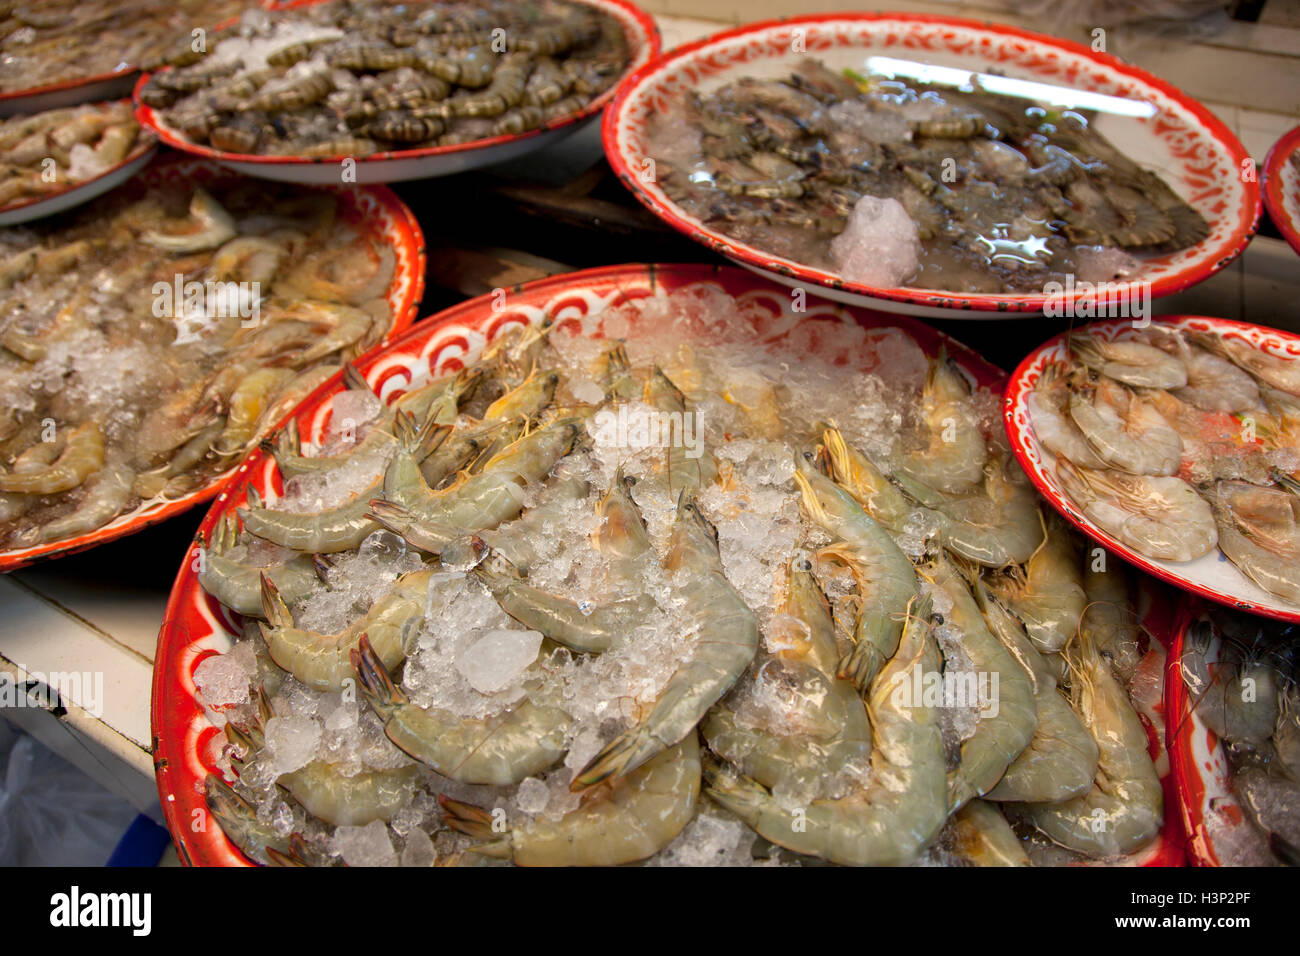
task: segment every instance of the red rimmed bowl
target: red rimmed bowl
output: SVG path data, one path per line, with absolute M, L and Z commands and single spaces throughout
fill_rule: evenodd
M 247 175 L 281 181 L 315 184 L 334 184 L 340 182 L 340 161 L 354 159 L 355 182 L 363 184 L 404 181 L 449 175 L 516 158 L 555 143 L 588 124 L 613 98 L 618 86 L 617 82 L 578 111 L 557 118 L 536 129 L 520 134 L 506 134 L 454 145 L 380 152 L 361 157 L 308 158 L 291 156 L 268 156 L 234 153 L 195 143 L 167 125 L 158 111 L 139 102 L 139 93 L 152 74 L 144 74 L 135 86 L 136 112 L 141 124 L 155 131 L 164 143 L 186 153 L 206 157 Z M 622 27 L 629 46 L 630 60 L 619 80 L 653 60 L 660 52 L 660 38 L 657 26 L 647 13 L 626 0 L 574 0 L 614 17 Z M 326 0 L 300 0 L 277 8 L 283 10 L 315 5 Z
M 95 101 L 120 98 L 130 96 L 141 71 L 140 64 L 122 64 L 117 69 L 99 74 L 54 82 L 0 94 L 0 118 L 26 113 L 33 113 Z M 276 5 L 277 0 L 262 0 L 249 6 L 259 6 L 269 10 Z
M 1062 489 L 1055 472 L 1056 456 L 1041 445 L 1034 433 L 1026 401 L 1048 366 L 1066 361 L 1066 333 L 1061 333 L 1030 353 L 1012 373 L 1004 401 L 1004 421 L 1013 452 L 1035 486 L 1056 510 L 1084 533 L 1147 572 L 1182 589 L 1234 608 L 1289 621 L 1300 622 L 1300 608 L 1261 589 L 1234 566 L 1218 548 L 1191 562 L 1172 562 L 1146 557 L 1109 535 L 1084 516 Z M 1208 332 L 1245 342 L 1276 355 L 1300 360 L 1300 336 L 1248 323 L 1198 316 L 1161 316 L 1150 321 L 1164 328 Z M 1089 324 L 1080 330 L 1110 340 L 1132 337 L 1137 331 L 1132 320 L 1115 320 Z
M 460 304 L 422 322 L 383 349 L 372 351 L 355 363 L 371 386 L 388 402 L 415 384 L 473 362 L 485 344 L 509 328 L 553 318 L 557 324 L 603 339 L 603 309 L 708 283 L 753 306 L 753 339 L 774 349 L 810 349 L 865 372 L 878 362 L 873 352 L 816 334 L 817 327 L 855 323 L 871 328 L 899 327 L 932 356 L 943 346 L 981 386 L 1001 390 L 1006 375 L 965 347 L 925 325 L 903 317 L 850 308 L 810 296 L 799 313 L 786 290 L 740 269 L 699 265 L 625 265 L 589 270 L 532 282 L 509 290 L 502 305 L 498 296 L 485 295 Z M 155 763 L 162 806 L 183 861 L 199 865 L 250 865 L 214 824 L 196 832 L 191 822 L 205 819 L 202 788 L 206 773 L 217 772 L 217 756 L 224 739 L 195 695 L 194 670 L 205 657 L 228 650 L 240 629 L 232 613 L 200 588 L 193 565 L 197 542 L 186 554 L 173 587 L 159 639 L 153 683 L 152 718 Z M 207 540 L 219 519 L 243 504 L 248 489 L 281 491 L 281 483 L 273 460 L 259 449 L 249 454 L 208 512 L 198 532 Z M 334 396 L 343 390 L 337 378 L 323 386 L 292 413 L 304 441 L 320 439 L 328 423 Z
M 16 225 L 57 214 L 85 203 L 124 183 L 145 168 L 157 152 L 158 144 L 154 134 L 141 126 L 136 144 L 124 159 L 99 175 L 52 194 L 21 200 L 0 208 L 0 227 Z
M 1300 125 L 1285 133 L 1270 150 L 1265 160 L 1262 182 L 1263 201 L 1270 217 L 1288 243 L 1296 252 L 1300 254 L 1300 168 L 1295 165 L 1296 158 L 1300 153 Z
M 344 220 L 392 246 L 396 257 L 394 276 L 386 297 L 393 313 L 393 322 L 381 345 L 411 325 L 423 295 L 425 276 L 424 238 L 421 229 L 410 209 L 390 190 L 382 186 L 332 188 L 341 199 L 340 215 Z M 10 572 L 39 560 L 78 552 L 136 532 L 211 499 L 235 471 L 231 469 L 201 489 L 175 500 L 146 502 L 90 533 L 26 548 L 0 551 L 0 573 Z M 158 162 L 141 172 L 142 180 L 148 184 L 179 181 L 206 185 L 242 179 L 237 174 L 206 161 L 173 156 Z
M 1005 318 L 1007 313 L 1040 313 L 1049 302 L 1047 294 L 979 294 L 863 285 L 740 242 L 686 214 L 653 182 L 644 181 L 648 118 L 691 90 L 707 91 L 744 76 L 772 77 L 786 74 L 801 56 L 817 56 L 834 69 L 850 67 L 862 71 L 867 55 L 881 55 L 980 72 L 989 72 L 1149 102 L 1158 109 L 1154 116 L 1140 120 L 1101 115 L 1095 122 L 1098 130 L 1139 163 L 1157 172 L 1210 222 L 1211 236 L 1185 251 L 1146 259 L 1141 276 L 1118 287 L 1135 296 L 1149 283 L 1151 297 L 1180 292 L 1220 270 L 1243 250 L 1256 229 L 1261 210 L 1258 184 L 1241 176 L 1250 154 L 1207 108 L 1159 79 L 1116 58 L 1070 42 L 1006 26 L 948 17 L 885 13 L 838 13 L 751 24 L 676 48 L 624 81 L 602 123 L 606 156 L 625 184 L 647 208 L 678 230 L 732 260 L 789 286 L 808 286 L 837 301 L 939 318 Z M 1092 293 L 1076 292 L 1068 301 L 1082 301 Z M 794 52 L 796 38 L 805 52 Z
M 1191 865 L 1209 867 L 1240 865 L 1234 863 L 1234 854 L 1248 854 L 1251 859 L 1269 859 L 1268 841 L 1248 819 L 1232 789 L 1229 765 L 1221 741 L 1200 716 L 1182 679 L 1180 662 L 1191 627 L 1203 618 L 1207 605 L 1193 600 L 1181 607 L 1171 647 L 1165 686 L 1165 708 L 1171 723 L 1168 747 L 1178 813 L 1187 836 L 1187 855 Z M 1217 663 L 1220 647 L 1219 638 L 1215 638 L 1207 652 L 1207 663 Z

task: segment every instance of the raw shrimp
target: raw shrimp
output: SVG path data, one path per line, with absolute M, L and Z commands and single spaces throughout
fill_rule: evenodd
M 1138 475 L 1172 475 L 1178 473 L 1183 453 L 1183 442 L 1178 432 L 1147 402 L 1104 380 L 1090 386 L 1070 390 L 1069 413 L 1094 453 L 1110 467 Z
M 219 247 L 235 237 L 237 233 L 233 218 L 210 193 L 200 187 L 195 190 L 189 206 L 190 223 L 189 228 L 175 232 L 147 231 L 140 236 L 141 241 L 169 253 L 191 253 Z
M 85 496 L 71 512 L 34 529 L 35 536 L 20 534 L 17 539 L 34 543 L 52 541 L 91 531 L 106 524 L 121 512 L 131 498 L 135 474 L 129 466 L 120 462 L 107 464 L 84 483 Z
M 542 493 L 543 501 L 531 508 L 525 510 L 521 516 L 513 521 L 504 523 L 495 529 L 485 529 L 478 534 L 484 544 L 507 559 L 521 574 L 526 575 L 538 561 L 544 560 L 548 540 L 554 533 L 561 518 L 572 504 L 586 500 L 590 490 L 588 482 L 580 478 L 557 475 Z M 448 551 L 444 550 L 442 557 L 445 565 L 448 560 Z
M 1112 673 L 1108 662 L 1087 641 L 1079 640 L 1077 651 L 1069 656 L 1073 702 L 1100 750 L 1097 778 L 1088 794 L 1055 804 L 1025 804 L 1022 808 L 1025 817 L 1052 840 L 1070 849 L 1098 859 L 1111 859 L 1135 852 L 1157 836 L 1163 821 L 1163 796 L 1156 770 L 1148 753 L 1148 736 L 1125 692 Z
M 1059 365 L 1051 365 L 1044 370 L 1040 379 L 1026 399 L 1026 406 L 1035 435 L 1044 447 L 1055 455 L 1063 456 L 1083 467 L 1101 469 L 1107 466 L 1095 453 L 1085 437 L 1068 413 L 1068 405 L 1071 395 Z
M 225 428 L 212 449 L 219 455 L 226 456 L 240 454 L 248 442 L 255 437 L 255 426 L 266 407 L 270 403 L 281 387 L 294 377 L 294 372 L 286 368 L 267 367 L 258 369 L 243 379 L 231 396 Z
M 1211 507 L 1187 483 L 1176 477 L 1135 476 L 1115 471 L 1097 471 L 1080 468 L 1063 458 L 1058 458 L 1056 468 L 1058 479 L 1068 496 L 1090 521 L 1128 546 L 1149 557 L 1171 561 L 1189 561 L 1210 552 L 1218 542 L 1218 533 Z
M 397 580 L 387 594 L 375 602 L 363 616 L 336 634 L 322 634 L 297 628 L 289 609 L 267 575 L 262 575 L 263 622 L 257 623 L 275 664 L 315 690 L 337 691 L 353 676 L 349 654 L 365 635 L 386 667 L 393 668 L 404 659 L 406 642 L 424 620 L 426 595 L 432 570 L 408 572 Z
M 1016 614 L 1024 624 L 1028 634 L 1040 651 L 1047 653 L 1059 651 L 1076 632 L 1088 600 L 1082 582 L 1082 572 L 1074 538 L 1063 521 L 1054 515 L 1043 525 L 1043 541 L 1022 569 L 1010 566 L 1004 574 L 990 579 L 989 586 Z
M 706 767 L 706 793 L 771 842 L 802 854 L 815 856 L 843 865 L 902 865 L 912 862 L 937 836 L 948 814 L 943 744 L 934 709 L 921 701 L 911 700 L 906 690 L 940 669 L 940 657 L 929 627 L 930 598 L 920 596 L 908 610 L 908 619 L 898 650 L 872 684 L 867 702 L 872 732 L 871 782 L 862 790 L 840 800 L 816 800 L 798 813 L 784 809 L 761 784 L 720 767 Z
M 22 473 L 0 474 L 0 492 L 47 495 L 70 490 L 79 486 L 104 466 L 105 448 L 103 432 L 98 423 L 88 422 L 77 427 L 69 434 L 63 452 L 49 465 Z
M 666 450 L 667 463 L 666 470 L 667 490 L 670 497 L 678 497 L 684 490 L 694 494 L 716 481 L 718 473 L 716 460 L 710 451 L 704 449 L 696 458 L 692 456 L 685 440 L 688 422 L 694 413 L 688 406 L 685 396 L 659 367 L 655 366 L 652 370 L 646 388 L 646 401 L 672 420 L 681 423 L 675 434 L 682 440 L 672 440 Z M 695 422 L 695 431 L 699 434 L 699 423 Z
M 1214 511 L 1218 529 L 1218 546 L 1239 570 L 1262 589 L 1294 604 L 1300 604 L 1300 568 L 1294 556 L 1281 555 L 1258 544 L 1224 508 L 1218 507 Z
M 970 802 L 953 816 L 950 825 L 952 849 L 955 854 L 975 866 L 986 867 L 1031 866 L 1022 843 L 995 804 L 977 799 Z
M 629 359 L 624 345 L 621 341 L 605 353 L 603 361 L 602 387 L 608 400 L 618 402 L 629 402 L 640 398 L 643 392 L 643 387 L 632 374 Z
M 1251 374 L 1218 355 L 1189 343 L 1183 335 L 1175 332 L 1158 337 L 1156 344 L 1179 357 L 1187 371 L 1187 385 L 1172 392 L 1176 397 L 1202 410 L 1214 412 L 1243 412 L 1260 407 L 1261 397 L 1259 388 Z
M 710 707 L 724 695 L 754 657 L 759 638 L 756 617 L 726 577 L 720 559 L 717 531 L 703 515 L 689 492 L 681 492 L 664 567 L 674 579 L 674 599 L 691 614 L 699 642 L 662 689 L 648 714 L 634 727 L 609 742 L 576 776 L 571 787 L 575 791 L 627 774 L 689 735 Z
M 629 485 L 620 471 L 597 511 L 605 520 L 598 535 L 597 546 L 606 557 L 609 580 L 614 590 L 623 595 L 608 603 L 578 602 L 551 594 L 522 581 L 517 568 L 490 551 L 472 570 L 505 611 L 525 626 L 566 647 L 582 653 L 601 653 L 632 630 L 654 607 L 653 596 L 635 592 L 643 557 L 652 553 L 648 533 L 629 491 Z
M 205 778 L 205 802 L 209 811 L 231 843 L 251 859 L 260 862 L 267 862 L 268 852 L 274 850 L 286 854 L 290 852 L 289 840 L 278 833 L 271 824 L 262 822 L 258 817 L 257 809 L 218 776 L 210 773 Z
M 285 603 L 291 605 L 298 603 L 323 583 L 324 560 L 297 553 L 283 563 L 265 567 L 246 565 L 229 558 L 225 553 L 237 543 L 238 527 L 233 516 L 228 515 L 217 524 L 210 544 L 203 550 L 198 577 L 200 586 L 224 605 L 245 616 L 261 617 L 263 613 L 261 590 L 261 575 L 266 574 Z
M 1200 620 L 1190 628 L 1180 665 L 1183 679 L 1197 713 L 1215 734 L 1230 745 L 1245 745 L 1258 750 L 1272 737 L 1277 723 L 1282 696 L 1277 673 L 1271 662 L 1232 646 L 1226 641 L 1218 648 L 1220 660 L 1210 664 L 1209 658 L 1215 651 L 1213 643 L 1217 635 L 1212 621 Z
M 899 472 L 947 494 L 967 492 L 983 478 L 987 451 L 984 439 L 970 406 L 971 387 L 956 366 L 942 353 L 931 360 L 921 398 L 922 449 L 904 451 L 899 457 Z
M 1300 397 L 1300 366 L 1291 356 L 1283 357 L 1276 356 L 1240 339 L 1224 337 L 1210 333 L 1187 332 L 1188 338 L 1201 347 L 1224 357 L 1249 373 L 1266 385 L 1291 395 Z
M 802 794 L 814 790 L 820 778 L 837 774 L 850 762 L 865 766 L 870 753 L 870 727 L 862 698 L 850 683 L 836 678 L 838 655 L 834 623 L 828 603 L 811 572 L 809 561 L 792 561 L 787 574 L 784 613 L 792 625 L 788 640 L 761 668 L 757 680 L 785 680 L 793 685 L 793 700 L 786 718 L 798 730 L 787 735 L 742 723 L 726 697 L 713 707 L 700 728 L 711 750 L 768 789 L 785 788 Z
M 483 416 L 483 421 L 496 421 L 521 417 L 533 419 L 552 403 L 560 378 L 557 372 L 535 372 L 522 382 L 489 405 Z
M 895 532 L 901 532 L 915 508 L 899 488 L 890 482 L 884 471 L 859 451 L 846 443 L 840 430 L 832 426 L 823 430 L 823 439 L 829 473 L 833 480 L 851 494 L 874 519 Z
M 1019 481 L 1009 477 L 1009 470 L 1019 468 L 1004 451 L 998 449 L 990 452 L 982 488 L 962 495 L 944 495 L 905 475 L 896 476 L 899 486 L 923 504 L 936 521 L 940 543 L 954 554 L 984 566 L 999 568 L 1028 560 L 1041 544 L 1043 537 L 1037 497 L 1021 474 Z
M 525 485 L 542 480 L 560 459 L 571 451 L 582 429 L 577 420 L 564 417 L 518 440 L 490 460 L 478 474 L 467 476 L 440 492 L 431 490 L 417 469 L 411 474 L 409 468 L 396 471 L 391 467 L 384 483 L 385 499 L 371 500 L 371 511 L 379 523 L 401 535 L 418 548 L 436 553 L 447 543 L 465 534 L 497 526 L 521 511 Z
M 1186 368 L 1180 359 L 1146 343 L 1130 340 L 1109 341 L 1092 335 L 1075 333 L 1069 336 L 1067 344 L 1070 354 L 1083 365 L 1119 382 L 1135 387 L 1162 389 L 1177 389 L 1187 385 L 1188 377 Z
M 859 611 L 854 630 L 855 648 L 840 665 L 840 674 L 850 679 L 859 690 L 868 687 L 885 661 L 892 657 L 902 633 L 906 609 L 916 590 L 916 577 L 910 561 L 901 551 L 887 532 L 863 510 L 849 493 L 817 470 L 802 456 L 796 456 L 795 482 L 801 493 L 803 506 L 810 518 L 837 539 L 821 553 L 846 563 L 858 580 L 860 596 Z
M 350 776 L 323 760 L 314 760 L 299 769 L 278 776 L 275 782 L 311 815 L 333 826 L 363 826 L 375 820 L 389 821 L 402 806 L 407 803 L 420 775 L 419 768 L 413 764 L 394 769 L 363 771 Z M 225 732 L 231 743 L 242 751 L 242 759 L 232 754 L 232 765 L 239 769 L 241 761 L 264 746 L 262 727 L 241 728 L 228 723 Z
M 1033 684 L 1037 726 L 1028 747 L 1009 765 L 1001 780 L 985 794 L 985 799 L 999 801 L 1057 802 L 1084 794 L 1091 788 L 1097 770 L 1098 752 L 1095 742 L 1067 701 L 1057 692 L 1057 677 L 1011 613 L 994 598 L 980 580 L 973 581 L 972 590 L 988 628 L 1027 671 Z
M 975 676 L 987 675 L 990 687 L 996 686 L 996 710 L 981 714 L 974 733 L 961 744 L 960 765 L 949 775 L 948 800 L 950 809 L 958 809 L 974 798 L 986 794 L 1001 778 L 1009 766 L 1029 745 L 1037 726 L 1034 686 L 1028 672 L 989 630 L 965 581 L 946 558 L 941 557 L 923 572 L 933 587 L 943 593 L 952 603 L 946 622 L 961 633 L 961 647 L 969 658 Z
M 616 866 L 647 858 L 667 846 L 694 816 L 700 790 L 701 764 L 698 737 L 693 730 L 680 742 L 630 773 L 587 793 L 582 804 L 555 822 L 535 818 L 501 832 L 494 827 L 492 816 L 481 809 L 440 795 L 445 821 L 452 828 L 482 841 L 470 851 L 527 866 Z
M 402 690 L 395 685 L 365 635 L 352 652 L 352 663 L 367 699 L 384 722 L 387 737 L 404 752 L 448 778 L 465 784 L 512 785 L 551 766 L 563 756 L 570 717 L 563 710 L 526 699 L 503 714 L 481 719 L 461 718 L 449 711 L 435 708 L 423 709 L 411 703 Z
M 1134 603 L 1132 581 L 1125 563 L 1104 552 L 1097 556 L 1098 547 L 1094 546 L 1085 551 L 1083 583 L 1087 604 L 1079 623 L 1080 634 L 1103 654 L 1110 658 L 1111 665 L 1120 681 L 1126 685 L 1130 682 L 1142 657 L 1140 628 Z
M 318 512 L 296 513 L 263 507 L 259 496 L 249 487 L 248 507 L 237 509 L 246 531 L 282 547 L 301 552 L 319 554 L 340 552 L 358 547 L 365 538 L 381 527 L 369 516 L 373 497 L 383 491 L 383 478 L 377 478 L 369 486 L 353 496 L 344 504 Z

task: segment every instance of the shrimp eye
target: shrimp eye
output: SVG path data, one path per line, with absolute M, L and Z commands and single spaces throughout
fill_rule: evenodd
M 944 616 L 940 613 L 936 612 L 932 614 L 933 623 L 937 626 L 942 626 L 945 622 Z

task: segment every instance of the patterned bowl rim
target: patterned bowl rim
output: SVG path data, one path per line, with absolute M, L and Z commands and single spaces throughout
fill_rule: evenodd
M 901 287 L 877 287 L 845 280 L 838 275 L 775 256 L 707 227 L 643 187 L 632 156 L 620 147 L 618 129 L 640 87 L 650 84 L 678 65 L 694 59 L 700 50 L 718 43 L 751 37 L 773 30 L 835 23 L 864 24 L 895 21 L 904 25 L 939 25 L 1010 37 L 1086 58 L 1160 92 L 1191 113 L 1208 137 L 1218 142 L 1238 167 L 1251 158 L 1234 134 L 1205 106 L 1163 80 L 1112 55 L 1091 50 L 1081 44 L 1002 24 L 939 15 L 878 12 L 843 12 L 764 20 L 730 29 L 676 47 L 623 80 L 602 122 L 602 139 L 607 160 L 623 183 L 652 213 L 682 233 L 726 257 L 780 275 L 851 294 L 952 311 L 955 319 L 964 311 L 997 312 L 1042 312 L 1049 299 L 1043 294 L 989 294 L 934 291 Z M 1258 182 L 1243 182 L 1242 208 L 1224 215 L 1237 219 L 1232 233 L 1213 260 L 1189 265 L 1151 283 L 1151 296 L 1158 297 L 1185 290 L 1224 268 L 1243 251 L 1258 228 L 1262 206 Z M 1088 297 L 1077 291 L 1072 301 L 1079 302 Z
M 1122 543 L 1079 514 L 1069 500 L 1040 474 L 1034 463 L 1030 445 L 1031 424 L 1022 429 L 1015 419 L 1023 412 L 1027 423 L 1026 400 L 1037 379 L 1036 367 L 1059 347 L 1071 332 L 1067 330 L 1056 335 L 1027 355 L 1011 374 L 1004 398 L 1003 419 L 1012 450 L 1022 468 L 1040 493 L 1058 513 L 1086 535 L 1150 574 L 1182 590 L 1236 609 L 1288 621 L 1300 622 L 1300 613 L 1256 604 L 1231 593 L 1202 584 L 1145 557 Z M 1173 314 L 1152 317 L 1151 323 L 1180 327 L 1194 322 L 1207 331 L 1252 332 L 1272 337 L 1279 342 L 1290 343 L 1294 354 L 1300 355 L 1300 335 L 1247 322 L 1189 314 Z M 1072 330 L 1078 332 L 1093 330 L 1105 332 L 1131 327 L 1131 320 L 1122 319 L 1092 323 Z
M 193 142 L 164 124 L 157 111 L 139 101 L 141 92 L 153 74 L 144 72 L 136 83 L 133 93 L 139 122 L 155 132 L 163 142 L 180 151 L 218 161 L 264 165 L 297 166 L 335 164 L 346 158 L 352 158 L 360 165 L 452 155 L 520 142 L 582 122 L 596 115 L 613 99 L 619 84 L 615 83 L 581 109 L 547 122 L 535 129 L 519 134 L 503 134 L 468 142 L 441 146 L 377 152 L 360 157 L 305 157 L 289 155 L 259 155 L 226 151 Z M 650 15 L 628 0 L 571 0 L 614 16 L 622 25 L 632 48 L 632 58 L 620 75 L 620 82 L 639 67 L 653 61 L 661 51 L 661 38 L 657 25 Z M 322 4 L 330 0 L 296 0 L 275 9 L 281 11 Z M 157 72 L 173 69 L 165 66 Z
M 1291 158 L 1300 148 L 1300 125 L 1285 133 L 1270 149 L 1264 163 L 1262 187 L 1263 202 L 1271 219 L 1293 250 L 1300 254 L 1300 223 L 1290 217 L 1285 205 L 1284 189 L 1285 181 L 1284 171 Z M 1300 171 L 1296 171 L 1297 180 L 1300 181 Z
M 92 178 L 68 185 L 65 189 L 19 201 L 0 207 L 0 215 L 15 212 L 35 206 L 40 203 L 60 199 L 84 188 L 89 187 L 118 172 L 130 164 L 139 160 L 148 153 L 156 152 L 159 145 L 156 135 L 150 130 L 140 126 L 141 135 L 127 157 Z M 110 102 L 131 103 L 131 99 L 127 97 L 116 101 L 102 101 L 87 103 L 82 105 L 102 106 Z
M 424 237 L 418 222 L 409 208 L 391 189 L 382 185 L 360 186 L 304 186 L 299 188 L 328 189 L 344 197 L 369 195 L 392 220 L 394 229 L 383 238 L 406 253 L 411 265 L 407 275 L 401 269 L 402 256 L 397 257 L 394 276 L 388 292 L 389 301 L 404 288 L 390 328 L 376 348 L 381 348 L 411 325 L 423 296 L 426 263 Z M 0 574 L 16 570 L 37 561 L 73 554 L 137 532 L 212 499 L 238 471 L 232 468 L 199 490 L 158 507 L 116 518 L 109 524 L 88 533 L 32 547 L 0 551 Z M 205 160 L 166 153 L 140 173 L 139 178 L 147 180 L 164 179 L 172 169 L 189 181 L 198 176 L 202 182 L 248 180 L 235 172 Z M 378 234 L 379 222 L 361 212 L 359 222 L 373 223 L 372 233 Z M 334 378 L 341 378 L 341 370 Z
M 202 619 L 216 612 L 226 619 L 220 626 L 230 628 L 229 611 L 205 600 L 203 612 L 194 609 L 192 600 L 197 586 L 192 567 L 193 543 L 186 551 L 172 588 L 158 638 L 152 689 L 151 719 L 154 761 L 161 806 L 183 862 L 192 865 L 252 865 L 222 834 L 191 830 L 193 814 L 204 806 L 201 794 L 194 788 L 201 783 L 187 762 L 201 758 L 218 729 L 207 725 L 190 740 L 191 728 L 199 719 L 206 721 L 204 706 L 197 701 L 191 677 L 193 667 L 214 650 L 198 646 L 206 640 L 190 638 L 191 625 L 212 627 L 219 619 Z M 553 276 L 507 288 L 507 300 L 524 295 L 535 305 L 550 304 L 561 322 L 567 307 L 564 295 L 595 287 L 609 289 L 613 297 L 608 305 L 617 305 L 621 279 L 658 291 L 709 282 L 723 283 L 737 295 L 752 290 L 768 290 L 789 302 L 787 288 L 735 266 L 702 264 L 620 264 Z M 808 313 L 822 308 L 837 315 L 865 318 L 870 327 L 896 327 L 910 335 L 927 354 L 934 354 L 942 344 L 979 383 L 997 392 L 1005 383 L 1005 373 L 956 340 L 915 319 L 809 296 Z M 363 375 L 394 355 L 418 356 L 423 345 L 450 327 L 484 328 L 495 312 L 496 295 L 488 293 L 455 305 L 413 325 L 404 334 L 354 362 Z M 209 509 L 196 536 L 207 537 L 219 518 L 241 500 L 244 486 L 264 473 L 265 452 L 256 447 L 250 451 Z M 341 374 L 326 382 L 285 417 L 305 421 L 341 387 Z M 510 324 L 508 307 L 491 328 L 492 333 Z

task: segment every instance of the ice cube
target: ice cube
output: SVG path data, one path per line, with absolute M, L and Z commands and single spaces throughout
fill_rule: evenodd
M 386 826 L 382 821 L 376 820 L 364 826 L 338 826 L 333 837 L 333 849 L 340 854 L 347 865 L 355 867 L 398 866 L 398 859 Z
M 900 202 L 895 199 L 881 199 L 864 194 L 855 204 L 844 231 L 831 242 L 831 257 L 841 275 L 848 280 L 878 287 L 893 287 L 904 283 L 917 272 L 922 249 L 916 225 Z
M 550 792 L 547 784 L 537 777 L 530 777 L 520 782 L 516 795 L 516 804 L 522 812 L 532 815 L 536 815 L 545 809 L 549 801 Z
M 491 694 L 505 689 L 535 660 L 542 641 L 541 632 L 509 629 L 495 629 L 487 632 L 461 653 L 456 660 L 457 669 L 473 688 L 483 694 Z
M 401 860 L 401 867 L 424 867 L 433 866 L 437 859 L 437 852 L 431 839 L 425 831 L 417 829 L 407 834 Z
M 208 657 L 199 664 L 194 673 L 194 681 L 204 702 L 214 708 L 242 704 L 249 700 L 249 687 L 256 674 L 256 659 L 251 642 L 237 644 L 227 653 Z
M 321 735 L 320 727 L 312 717 L 288 715 L 271 717 L 265 728 L 266 749 L 273 771 L 277 776 L 300 769 L 314 759 Z

